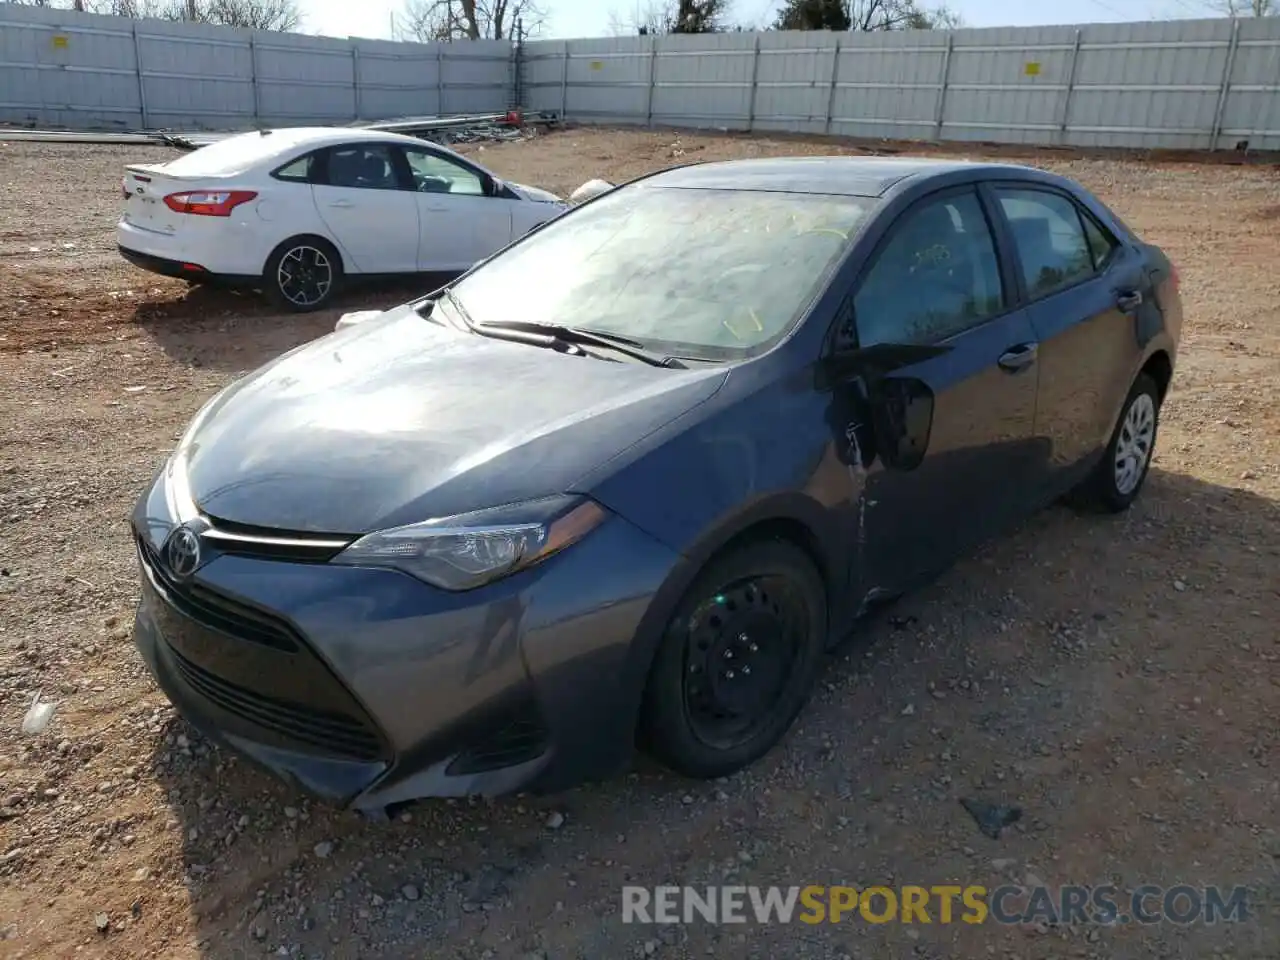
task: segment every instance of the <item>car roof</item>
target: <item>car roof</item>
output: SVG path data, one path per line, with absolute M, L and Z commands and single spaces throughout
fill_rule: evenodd
M 417 138 L 385 131 L 340 127 L 291 127 L 249 132 L 221 139 L 170 162 L 166 167 L 171 173 L 189 175 L 223 175 L 240 173 L 259 165 L 309 150 L 338 144 L 366 142 L 390 142 L 424 146 L 426 142 Z M 430 143 L 431 148 L 453 155 L 453 151 Z
M 288 148 L 299 147 L 322 146 L 348 142 L 387 141 L 421 145 L 425 142 L 418 138 L 388 131 L 358 127 L 292 127 L 270 129 L 257 135 L 286 144 Z
M 999 175 L 1014 171 L 1040 174 L 1033 168 L 1018 165 L 908 158 L 815 156 L 716 161 L 677 167 L 648 178 L 643 182 L 655 186 L 676 188 L 782 192 L 873 197 L 881 197 L 898 183 L 908 179 L 927 179 L 962 170 Z

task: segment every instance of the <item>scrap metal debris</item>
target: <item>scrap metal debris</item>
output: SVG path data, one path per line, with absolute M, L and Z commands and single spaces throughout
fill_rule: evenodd
M 28 711 L 25 716 L 21 726 L 22 733 L 26 735 L 35 735 L 44 731 L 49 724 L 57 705 L 56 703 L 41 701 L 41 692 L 37 692 Z
M 959 801 L 975 820 L 983 834 L 993 839 L 999 839 L 1002 829 L 1021 819 L 1022 811 L 1020 807 L 994 803 L 968 798 L 963 798 Z
M 490 141 L 518 141 L 535 136 L 538 129 L 559 123 L 559 116 L 552 111 L 526 115 L 517 110 L 508 113 L 443 117 L 431 116 L 402 118 L 378 121 L 359 121 L 348 126 L 354 128 L 395 132 L 446 145 L 457 143 L 476 143 Z M 195 150 L 244 131 L 182 131 L 160 130 L 122 131 L 82 131 L 43 129 L 0 125 L 0 140 L 74 143 L 79 144 L 160 144 L 186 151 Z

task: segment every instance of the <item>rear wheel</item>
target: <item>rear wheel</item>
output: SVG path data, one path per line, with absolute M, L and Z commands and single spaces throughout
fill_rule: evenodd
M 817 569 L 801 549 L 782 540 L 752 542 L 717 559 L 699 576 L 669 622 L 650 674 L 642 719 L 644 743 L 656 757 L 684 776 L 708 778 L 727 775 L 744 767 L 770 750 L 787 731 L 809 696 L 825 645 L 827 626 L 825 589 Z
M 1118 423 L 1102 459 L 1078 492 L 1087 503 L 1111 512 L 1120 512 L 1128 508 L 1140 493 L 1148 473 L 1157 435 L 1160 405 L 1160 390 L 1151 376 L 1141 374 L 1136 380 L 1126 400 Z
M 264 289 L 273 302 L 289 311 L 306 312 L 322 308 L 329 303 L 341 284 L 342 269 L 340 256 L 331 244 L 321 238 L 304 236 L 292 238 L 279 245 L 268 259 L 263 276 Z

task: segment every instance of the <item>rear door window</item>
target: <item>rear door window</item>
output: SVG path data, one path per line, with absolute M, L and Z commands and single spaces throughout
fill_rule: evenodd
M 392 151 L 389 146 L 375 143 L 333 147 L 328 152 L 327 180 L 328 186 L 362 189 L 396 190 L 400 188 Z
M 1043 190 L 998 187 L 995 191 L 1012 233 L 1028 298 L 1037 299 L 1074 285 L 1092 276 L 1095 270 L 1094 255 L 1077 207 L 1073 201 L 1060 194 Z
M 894 225 L 885 246 L 880 251 L 854 297 L 854 311 L 859 343 L 863 347 L 884 343 L 923 344 L 941 341 L 1003 312 L 1006 303 L 992 233 L 977 194 L 970 190 L 926 201 L 904 214 Z

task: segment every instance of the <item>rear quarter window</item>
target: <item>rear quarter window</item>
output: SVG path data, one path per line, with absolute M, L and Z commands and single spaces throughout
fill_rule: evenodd
M 272 176 L 277 179 L 291 182 L 314 183 L 318 165 L 318 154 L 312 153 L 289 162 L 273 172 Z

